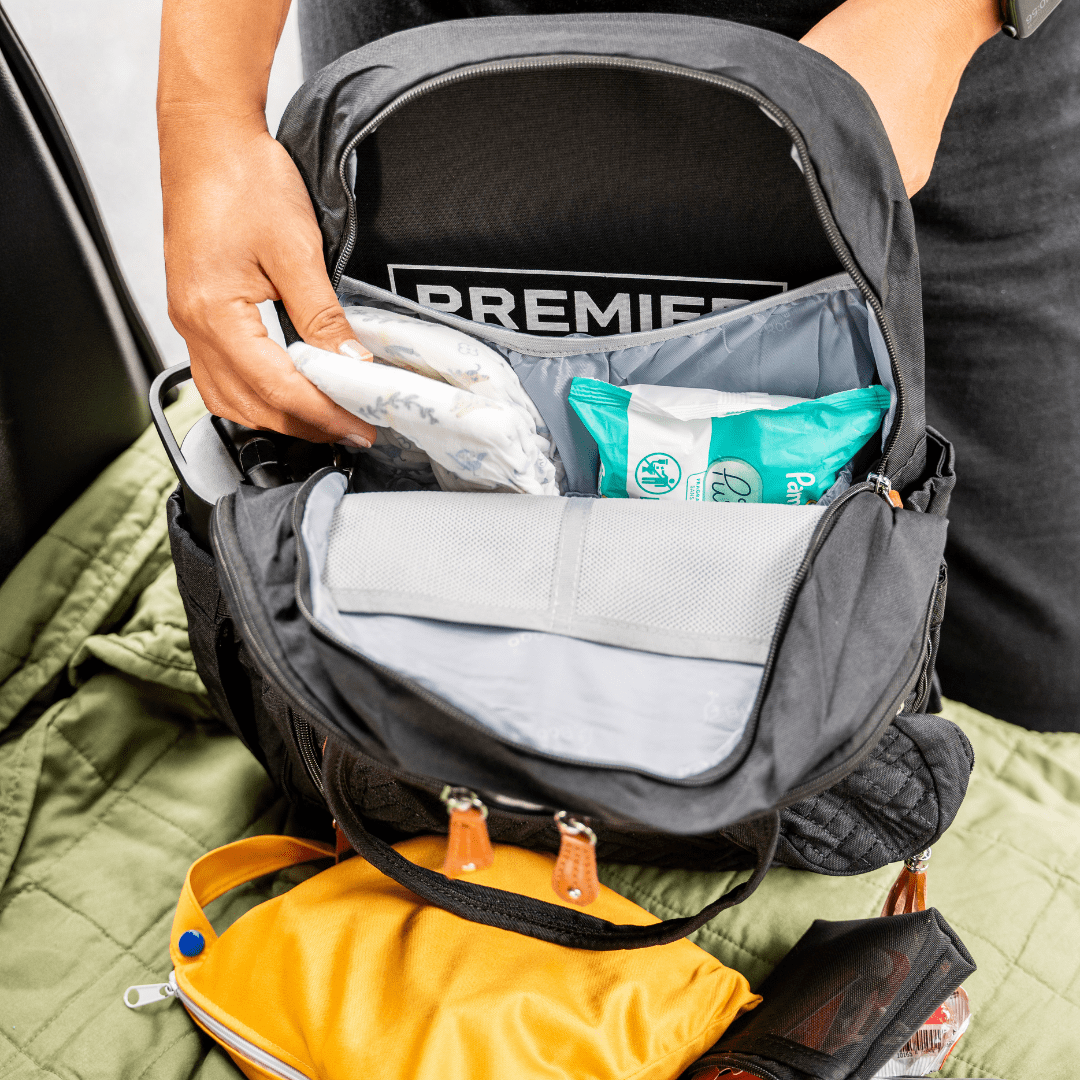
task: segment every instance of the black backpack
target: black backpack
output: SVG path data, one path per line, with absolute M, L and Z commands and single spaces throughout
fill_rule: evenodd
M 565 465 L 569 498 L 429 491 L 357 454 L 314 447 L 205 418 L 178 449 L 158 402 L 188 371 L 174 368 L 155 384 L 151 407 L 182 482 L 170 505 L 170 534 L 196 662 L 218 711 L 298 804 L 329 811 L 357 852 L 418 895 L 467 918 L 580 948 L 617 949 L 659 944 L 689 933 L 751 892 L 772 864 L 837 875 L 863 873 L 927 848 L 956 816 L 973 760 L 967 739 L 951 722 L 927 713 L 945 594 L 945 514 L 954 479 L 951 444 L 924 424 L 921 288 L 911 211 L 884 131 L 862 88 L 827 59 L 787 38 L 723 21 L 669 15 L 585 15 L 450 21 L 394 35 L 346 55 L 311 78 L 292 100 L 277 134 L 305 178 L 324 236 L 326 265 L 342 302 L 387 308 L 453 326 L 495 347 L 514 367 L 550 429 Z M 580 373 L 620 383 L 649 382 L 817 397 L 879 382 L 891 391 L 882 433 L 850 463 L 851 481 L 826 507 L 728 506 L 597 499 L 597 450 L 566 403 L 569 380 Z M 645 927 L 611 925 L 582 911 L 485 888 L 412 865 L 389 845 L 406 836 L 448 829 L 443 800 L 482 807 L 493 840 L 556 851 L 562 831 L 593 838 L 601 860 L 755 872 L 698 915 Z

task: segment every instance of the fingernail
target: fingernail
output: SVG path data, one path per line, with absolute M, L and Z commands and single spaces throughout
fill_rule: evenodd
M 341 443 L 354 449 L 368 449 L 373 445 L 369 440 L 359 435 L 349 434 L 344 436 L 339 440 Z
M 368 361 L 372 359 L 372 354 L 366 350 L 356 341 L 346 341 L 339 345 L 339 353 L 353 359 L 364 361 Z

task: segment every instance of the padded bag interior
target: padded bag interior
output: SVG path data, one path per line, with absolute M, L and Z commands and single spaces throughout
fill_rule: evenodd
M 751 101 L 716 85 L 677 74 L 608 65 L 498 71 L 444 85 L 401 106 L 358 143 L 351 169 L 356 199 L 358 241 L 344 270 L 348 276 L 393 291 L 387 267 L 397 264 L 711 278 L 778 282 L 791 289 L 842 270 L 815 212 L 788 135 Z M 605 307 L 616 290 L 605 296 L 599 287 L 592 299 Z
M 463 68 L 407 90 L 353 133 L 341 151 L 340 172 L 351 204 L 343 232 L 328 239 L 335 285 L 343 303 L 386 305 L 451 325 L 486 340 L 511 362 L 556 440 L 571 494 L 596 494 L 597 450 L 565 399 L 572 377 L 820 397 L 880 381 L 894 397 L 881 442 L 870 440 L 868 462 L 876 457 L 895 418 L 896 388 L 882 331 L 828 239 L 790 135 L 752 100 L 688 69 L 609 58 L 561 56 Z M 340 644 L 446 704 L 502 741 L 554 758 L 684 780 L 724 763 L 747 732 L 779 621 L 823 508 L 780 505 L 740 505 L 425 492 L 347 494 L 341 475 L 320 480 L 307 496 L 300 527 L 313 622 Z
M 880 382 L 895 393 L 891 363 L 879 326 L 827 238 L 789 134 L 752 100 L 691 70 L 660 64 L 648 69 L 623 58 L 551 57 L 466 68 L 413 88 L 358 130 L 342 151 L 341 170 L 352 204 L 334 279 L 343 304 L 388 304 L 481 336 L 510 361 L 557 443 L 571 493 L 596 494 L 597 447 L 566 400 L 573 377 L 815 398 Z M 895 408 L 886 420 L 880 446 L 891 432 Z

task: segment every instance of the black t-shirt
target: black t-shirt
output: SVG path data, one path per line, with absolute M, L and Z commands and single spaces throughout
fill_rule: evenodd
M 661 12 L 719 18 L 753 25 L 800 39 L 818 20 L 839 4 L 839 0 L 304 0 L 300 8 L 305 75 L 311 74 L 343 53 L 392 33 L 422 25 L 458 18 L 597 12 Z

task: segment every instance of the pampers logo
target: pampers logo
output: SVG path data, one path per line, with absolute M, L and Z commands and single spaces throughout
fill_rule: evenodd
M 803 489 L 816 484 L 816 476 L 807 472 L 787 473 L 786 500 L 787 504 L 801 505 Z
M 662 328 L 786 291 L 787 283 L 772 281 L 614 275 L 597 273 L 387 264 L 391 292 L 432 309 L 452 313 L 471 320 L 535 334 L 563 335 L 573 333 L 596 335 L 621 334 Z

